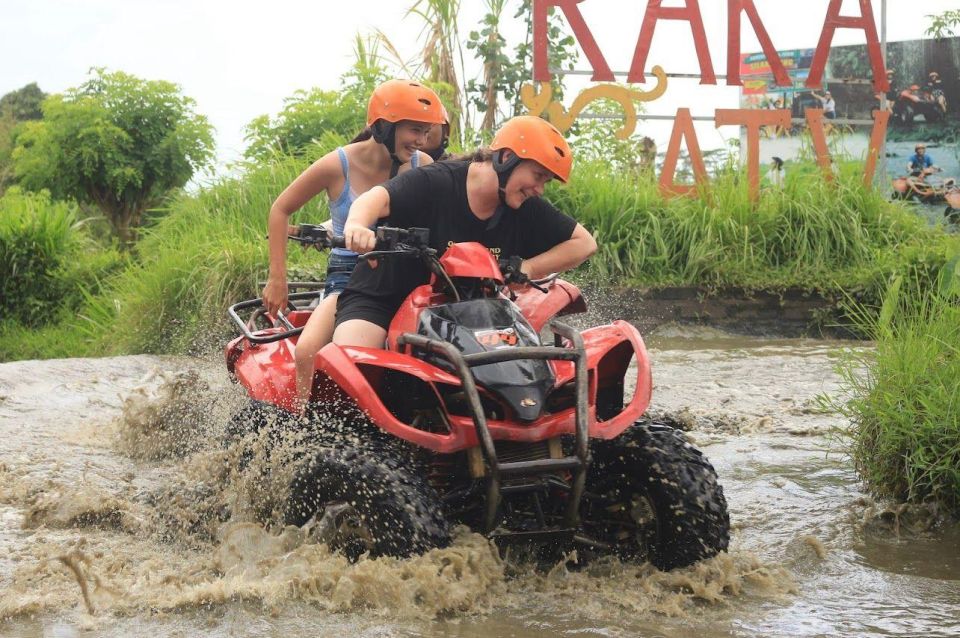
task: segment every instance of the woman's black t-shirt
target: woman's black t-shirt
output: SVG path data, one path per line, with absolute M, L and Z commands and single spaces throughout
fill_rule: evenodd
M 390 196 L 390 213 L 384 225 L 403 228 L 420 227 L 430 229 L 430 244 L 441 256 L 450 244 L 461 242 L 479 242 L 488 247 L 495 258 L 517 256 L 524 258 L 534 257 L 569 239 L 577 222 L 539 197 L 530 197 L 516 210 L 503 207 L 499 214 L 488 220 L 479 220 L 469 208 L 466 187 L 469 161 L 435 163 L 409 171 L 383 184 Z M 398 305 L 415 287 L 429 282 L 429 271 L 418 259 L 398 257 L 380 261 L 377 268 L 371 268 L 365 260 L 359 261 L 344 291 L 382 298 Z

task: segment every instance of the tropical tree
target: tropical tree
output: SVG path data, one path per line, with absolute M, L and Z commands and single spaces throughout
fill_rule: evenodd
M 71 198 L 94 205 L 104 214 L 123 246 L 129 246 L 136 238 L 144 211 L 159 204 L 171 190 L 182 187 L 213 158 L 212 128 L 205 117 L 194 113 L 195 101 L 182 95 L 177 85 L 163 81 L 147 81 L 122 72 L 110 72 L 99 68 L 92 70 L 90 79 L 78 87 L 47 98 L 42 102 L 43 120 L 29 122 L 18 136 L 13 158 L 15 174 L 21 185 L 32 190 L 48 189 L 57 198 Z
M 457 20 L 460 9 L 460 0 L 417 0 L 408 11 L 408 15 L 418 16 L 424 24 L 422 35 L 424 44 L 420 55 L 421 63 L 416 75 L 429 83 L 437 91 L 447 108 L 450 119 L 451 134 L 456 140 L 461 129 L 460 116 L 463 111 L 462 91 L 457 68 L 463 69 L 463 57 Z
M 522 85 L 532 81 L 531 75 L 532 63 L 533 12 L 531 0 L 521 0 L 513 17 L 525 21 L 524 40 L 513 46 L 512 52 L 502 32 L 502 17 L 509 0 L 485 0 L 487 12 L 482 20 L 481 28 L 470 32 L 466 45 L 483 65 L 483 80 L 470 80 L 466 87 L 469 103 L 484 115 L 480 130 L 487 132 L 494 130 L 498 119 L 508 118 L 524 112 L 524 107 L 519 96 Z M 563 35 L 563 26 L 561 17 L 551 8 L 547 24 L 549 43 L 549 68 L 572 70 L 578 58 L 575 40 L 572 35 Z M 562 77 L 555 75 L 551 82 L 554 99 L 561 100 L 563 95 Z
M 4 112 L 8 113 L 17 121 L 35 120 L 43 118 L 40 105 L 47 96 L 35 82 L 14 91 L 9 92 L 0 98 L 0 113 Z
M 31 83 L 19 89 L 6 94 L 0 98 L 0 195 L 12 181 L 13 174 L 11 157 L 17 134 L 22 129 L 21 122 L 40 119 L 42 115 L 40 105 L 47 95 L 35 83 Z
M 930 20 L 930 26 L 926 29 L 925 34 L 930 35 L 937 39 L 955 35 L 952 28 L 960 26 L 960 10 L 949 10 L 939 14 L 925 16 Z

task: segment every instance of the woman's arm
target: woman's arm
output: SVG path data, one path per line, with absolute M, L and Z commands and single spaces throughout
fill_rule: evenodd
M 286 307 L 288 290 L 286 276 L 286 250 L 288 227 L 288 218 L 314 196 L 330 187 L 342 173 L 337 153 L 329 153 L 305 170 L 280 194 L 271 207 L 268 217 L 269 271 L 267 283 L 262 294 L 264 306 L 271 315 Z
M 560 272 L 574 268 L 582 263 L 597 251 L 597 245 L 595 239 L 582 225 L 577 224 L 569 239 L 538 255 L 522 262 L 521 269 L 530 279 L 538 279 L 555 272 Z
M 344 236 L 347 249 L 359 253 L 369 252 L 374 249 L 376 242 L 375 234 L 370 228 L 380 219 L 389 215 L 390 209 L 390 197 L 388 192 L 383 186 L 376 186 L 358 197 L 351 206 L 344 228 Z

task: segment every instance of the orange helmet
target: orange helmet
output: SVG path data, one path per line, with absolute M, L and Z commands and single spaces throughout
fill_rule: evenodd
M 404 120 L 410 120 L 434 124 L 442 124 L 444 120 L 444 111 L 440 100 L 434 91 L 419 83 L 409 80 L 389 80 L 378 86 L 371 95 L 368 105 L 367 118 L 367 126 L 371 126 L 378 120 L 394 123 Z
M 535 161 L 551 172 L 561 181 L 565 183 L 569 180 L 573 159 L 570 147 L 558 129 L 544 119 L 534 116 L 517 116 L 507 121 L 496 133 L 490 147 L 494 151 L 509 149 L 515 154 L 510 160 L 503 161 L 501 153 L 494 153 L 494 168 L 501 177 L 501 189 L 505 185 L 506 179 L 522 158 Z
M 367 118 L 367 126 L 371 128 L 373 138 L 378 142 L 385 145 L 396 163 L 394 143 L 395 124 L 404 120 L 409 120 L 433 124 L 442 124 L 444 120 L 443 107 L 439 98 L 434 91 L 416 81 L 396 79 L 383 82 L 373 92 L 368 103 Z

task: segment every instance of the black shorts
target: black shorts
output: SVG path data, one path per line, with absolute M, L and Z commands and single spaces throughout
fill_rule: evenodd
M 373 323 L 387 330 L 392 320 L 403 300 L 389 297 L 375 297 L 356 292 L 348 289 L 341 293 L 337 301 L 337 306 L 335 318 L 335 327 L 347 321 L 358 319 Z

